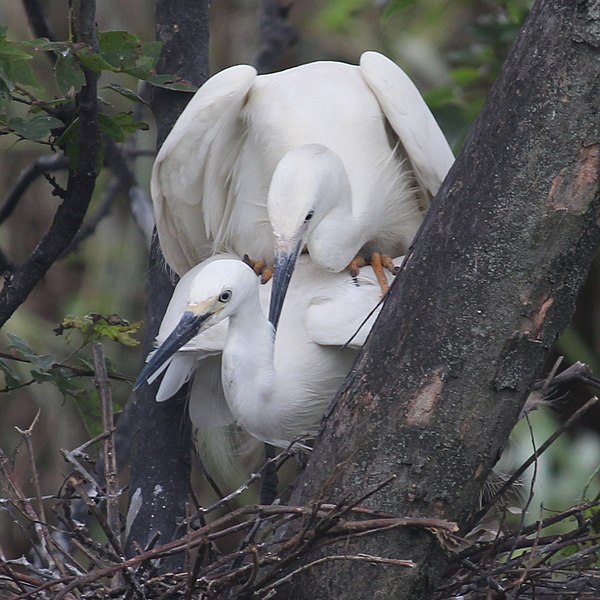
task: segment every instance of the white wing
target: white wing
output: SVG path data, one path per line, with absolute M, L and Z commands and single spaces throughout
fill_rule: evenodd
M 443 133 L 415 85 L 400 67 L 386 57 L 376 52 L 364 52 L 360 59 L 361 73 L 378 101 L 387 119 L 398 136 L 406 152 L 420 186 L 431 195 L 427 199 L 427 209 L 431 199 L 437 192 L 442 182 L 454 161 L 454 156 Z
M 355 282 L 346 272 L 338 275 L 343 281 L 331 289 L 329 294 L 314 297 L 306 310 L 305 324 L 308 335 L 315 343 L 326 346 L 347 346 L 351 348 L 359 348 L 363 346 L 370 331 L 381 309 L 381 289 L 374 275 L 371 267 L 362 267 L 358 278 Z M 393 260 L 396 266 L 400 266 L 404 257 L 399 257 Z M 391 273 L 386 273 L 388 281 L 391 285 L 393 278 Z
M 158 154 L 153 167 L 151 186 L 157 229 L 162 250 L 169 265 L 181 275 L 212 253 L 214 240 L 218 237 L 220 228 L 227 226 L 227 216 L 233 201 L 229 184 L 231 172 L 244 137 L 244 128 L 240 118 L 240 112 L 256 77 L 256 71 L 252 66 L 238 65 L 225 70 L 212 77 L 198 90 L 177 121 Z

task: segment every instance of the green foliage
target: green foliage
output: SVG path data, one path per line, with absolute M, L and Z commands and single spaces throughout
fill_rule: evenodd
M 135 35 L 125 31 L 108 31 L 98 33 L 99 50 L 95 50 L 81 43 L 67 42 L 52 42 L 46 39 L 38 39 L 20 42 L 9 41 L 6 36 L 6 27 L 1 27 L 0 32 L 0 134 L 11 134 L 23 139 L 46 142 L 63 150 L 68 157 L 71 168 L 76 169 L 79 161 L 79 129 L 77 113 L 74 101 L 86 82 L 85 69 L 101 75 L 105 73 L 119 73 L 163 87 L 180 90 L 195 91 L 194 87 L 169 75 L 157 75 L 155 69 L 162 47 L 158 42 L 144 43 Z M 99 117 L 100 131 L 116 142 L 122 143 L 133 131 L 149 129 L 147 124 L 136 120 L 130 112 L 117 111 L 103 99 L 104 110 Z M 33 59 L 43 53 L 52 53 L 55 57 L 53 79 L 59 97 L 52 98 L 50 93 L 32 68 Z M 143 101 L 139 95 L 123 86 L 112 83 L 104 87 L 137 104 Z M 9 118 L 9 113 L 16 105 L 29 107 L 26 114 Z
M 91 313 L 82 317 L 76 316 L 66 316 L 61 324 L 54 330 L 57 335 L 61 335 L 66 331 L 74 330 L 78 331 L 83 337 L 84 344 L 103 338 L 109 339 L 125 346 L 132 347 L 138 345 L 139 341 L 130 336 L 140 329 L 142 324 L 137 322 L 131 324 L 117 315 L 104 316 L 96 313 Z
M 90 359 L 82 355 L 82 351 L 94 340 L 107 338 L 127 347 L 132 347 L 139 343 L 130 336 L 141 327 L 139 323 L 129 324 L 115 315 L 104 317 L 100 315 L 88 315 L 84 317 L 67 317 L 55 331 L 60 334 L 67 330 L 78 330 L 83 337 L 83 343 L 75 354 L 78 360 L 77 364 L 73 366 L 57 362 L 54 356 L 40 353 L 18 336 L 8 333 L 10 341 L 8 349 L 11 353 L 1 353 L 0 370 L 4 379 L 4 386 L 0 392 L 9 393 L 24 387 L 37 384 L 50 384 L 58 390 L 64 399 L 70 398 L 76 402 L 77 408 L 86 429 L 91 437 L 101 432 L 100 408 L 96 390 L 90 383 L 90 378 L 95 376 L 94 366 Z M 128 380 L 115 370 L 110 360 L 106 359 L 106 366 L 109 377 L 121 380 Z M 21 369 L 17 365 L 26 365 L 27 376 Z
M 30 380 L 25 381 L 22 375 L 6 360 L 0 360 L 0 369 L 4 375 L 5 386 L 2 392 L 9 392 L 34 383 L 49 383 L 54 384 L 64 397 L 77 397 L 84 393 L 84 389 L 76 379 L 76 373 L 67 366 L 56 364 L 54 356 L 44 354 L 40 354 L 32 348 L 22 339 L 12 334 L 7 333 L 11 342 L 9 348 L 15 360 L 28 364 Z
M 318 17 L 324 28 L 330 31 L 337 32 L 345 32 L 349 26 L 353 16 L 360 12 L 364 8 L 367 3 L 363 0 L 333 0 L 328 2 L 320 13 Z
M 455 149 L 459 149 L 471 125 L 480 111 L 492 85 L 499 75 L 501 67 L 516 36 L 529 12 L 531 0 L 506 0 L 498 3 L 498 8 L 482 16 L 474 22 L 471 28 L 472 43 L 465 49 L 449 53 L 448 57 L 452 67 L 450 71 L 451 83 L 438 87 L 425 95 L 425 99 L 437 117 Z

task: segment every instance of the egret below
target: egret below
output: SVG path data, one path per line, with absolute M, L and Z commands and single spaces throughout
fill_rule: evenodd
M 363 269 L 356 281 L 347 273 L 332 273 L 316 267 L 306 255 L 299 258 L 277 333 L 262 311 L 269 303 L 270 284 L 262 286 L 252 269 L 240 260 L 225 256 L 217 256 L 200 264 L 183 276 L 177 286 L 162 323 L 157 340 L 161 345 L 151 354 L 133 389 L 165 372 L 156 399 L 160 401 L 166 400 L 194 375 L 190 399 L 190 415 L 196 428 L 206 431 L 227 424 L 235 423 L 259 440 L 284 448 L 299 438 L 314 437 L 326 407 L 350 370 L 356 355 L 377 315 L 381 291 L 371 267 Z M 221 357 L 221 386 L 213 379 L 214 369 L 202 364 Z

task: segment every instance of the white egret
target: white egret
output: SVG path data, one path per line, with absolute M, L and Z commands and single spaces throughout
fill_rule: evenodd
M 239 64 L 214 75 L 199 89 L 179 118 L 155 160 L 151 184 L 158 234 L 167 263 L 181 275 L 213 253 L 226 251 L 271 263 L 276 243 L 275 290 L 271 319 L 276 324 L 296 255 L 306 246 L 314 262 L 335 273 L 344 269 L 357 254 L 378 250 L 393 257 L 404 253 L 418 228 L 424 213 L 454 160 L 446 139 L 414 84 L 398 66 L 379 53 L 367 52 L 360 57 L 360 66 L 331 62 L 315 62 L 268 75 L 258 75 L 253 67 Z
M 340 349 L 352 336 L 379 301 L 379 286 L 371 268 L 364 269 L 356 282 L 347 274 L 328 272 L 318 268 L 306 256 L 300 257 L 275 338 L 274 329 L 262 312 L 268 304 L 269 284 L 262 286 L 251 268 L 240 260 L 222 260 L 218 256 L 197 266 L 181 278 L 166 312 L 157 340 L 160 344 L 139 376 L 134 390 L 146 380 L 152 381 L 167 366 L 157 397 L 159 401 L 169 398 L 194 374 L 190 402 L 190 416 L 198 430 L 208 430 L 234 422 L 259 440 L 281 447 L 304 435 L 314 436 L 326 406 L 351 368 L 358 347 L 362 345 L 377 313 L 373 314 L 352 341 L 352 346 Z M 221 384 L 214 379 L 215 363 L 222 355 Z

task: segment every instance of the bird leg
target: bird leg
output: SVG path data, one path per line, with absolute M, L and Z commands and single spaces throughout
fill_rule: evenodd
M 398 269 L 394 264 L 392 259 L 388 255 L 384 255 L 378 252 L 373 252 L 367 257 L 363 257 L 362 255 L 358 255 L 350 262 L 349 267 L 350 273 L 353 278 L 357 278 L 360 267 L 367 265 L 371 266 L 379 284 L 382 292 L 382 296 L 387 293 L 389 286 L 384 270 L 386 269 L 394 275 L 396 275 Z
M 273 274 L 273 267 L 268 266 L 264 260 L 260 259 L 255 260 L 251 258 L 245 253 L 242 260 L 252 268 L 257 275 L 261 277 L 261 284 L 267 283 L 271 278 Z

